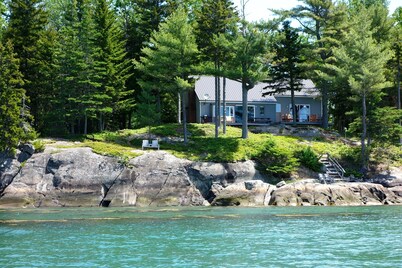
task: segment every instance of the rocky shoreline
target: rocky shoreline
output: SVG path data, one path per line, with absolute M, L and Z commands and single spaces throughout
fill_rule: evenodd
M 178 158 L 164 151 L 148 151 L 124 164 L 116 158 L 94 154 L 90 148 L 59 148 L 48 146 L 44 152 L 34 154 L 31 146 L 23 146 L 14 158 L 3 158 L 0 168 L 0 207 L 52 207 L 65 206 L 70 207 L 83 206 L 87 207 L 98 206 L 102 200 L 110 200 L 112 206 L 205 206 L 209 205 L 224 206 L 306 206 L 317 205 L 321 206 L 338 205 L 395 205 L 402 204 L 402 178 L 393 178 L 393 180 L 384 180 L 382 184 L 374 183 L 341 183 L 326 185 L 318 183 L 313 179 L 309 179 L 287 184 L 270 185 L 267 180 L 255 167 L 254 162 L 250 161 L 235 163 L 220 163 L 194 162 Z

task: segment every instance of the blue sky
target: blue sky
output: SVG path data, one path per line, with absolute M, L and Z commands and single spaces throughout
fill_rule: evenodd
M 257 21 L 262 19 L 266 19 L 270 17 L 271 13 L 268 9 L 270 8 L 275 9 L 289 9 L 293 7 L 298 5 L 300 2 L 296 0 L 248 0 L 246 7 L 246 16 L 247 20 L 252 21 Z M 397 7 L 402 5 L 402 0 L 391 0 L 389 5 L 391 13 L 392 14 Z M 233 0 L 236 6 L 240 4 L 240 0 Z

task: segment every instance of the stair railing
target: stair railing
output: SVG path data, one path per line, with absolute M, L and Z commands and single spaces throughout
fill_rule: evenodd
M 332 157 L 331 157 L 329 153 L 327 153 L 328 159 L 328 160 L 336 170 L 338 174 L 339 174 L 342 179 L 344 179 L 344 174 L 346 173 L 342 166 L 341 166 L 337 160 Z

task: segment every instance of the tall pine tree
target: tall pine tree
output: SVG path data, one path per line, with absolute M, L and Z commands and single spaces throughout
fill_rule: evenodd
M 47 22 L 47 16 L 43 0 L 10 0 L 9 5 L 9 17 L 8 26 L 5 35 L 6 40 L 11 40 L 15 52 L 20 60 L 20 70 L 23 76 L 24 82 L 24 88 L 29 99 L 31 112 L 35 119 L 34 123 L 35 127 L 40 129 L 44 124 L 42 115 L 45 113 L 46 105 L 45 101 L 47 88 L 43 86 L 43 81 L 46 81 L 47 76 L 45 67 L 51 64 L 46 56 L 46 52 L 42 50 L 47 47 L 40 44 L 47 43 L 48 33 L 46 30 Z
M 241 29 L 236 35 L 233 44 L 233 49 L 232 51 L 234 56 L 228 63 L 228 78 L 238 81 L 242 84 L 242 139 L 248 139 L 248 91 L 254 87 L 256 83 L 263 80 L 267 75 L 265 54 L 267 49 L 267 40 L 263 32 L 254 24 L 250 24 L 245 21 L 243 14 L 243 19 Z
M 14 150 L 21 140 L 25 140 L 32 131 L 26 121 L 29 117 L 29 113 L 24 106 L 25 92 L 22 86 L 23 84 L 22 75 L 19 69 L 19 63 L 15 56 L 11 42 L 9 40 L 4 46 L 0 42 L 0 130 L 0 152 L 10 152 Z
M 187 143 L 186 110 L 186 99 L 185 94 L 190 87 L 192 80 L 190 76 L 194 74 L 195 70 L 195 63 L 198 51 L 193 32 L 193 27 L 189 23 L 187 13 L 183 8 L 179 8 L 176 12 L 171 15 L 165 23 L 161 24 L 159 31 L 152 34 L 149 46 L 145 47 L 142 51 L 144 55 L 139 62 L 136 62 L 136 67 L 148 77 L 152 77 L 153 80 L 146 79 L 141 81 L 142 86 L 144 90 L 149 90 L 155 87 L 162 89 L 167 93 L 178 97 L 177 99 L 181 100 L 181 109 L 183 112 L 183 124 L 184 142 Z
M 219 133 L 221 105 L 221 95 L 220 78 L 222 75 L 222 67 L 229 53 L 221 41 L 223 36 L 236 31 L 236 24 L 239 20 L 238 15 L 231 0 L 204 0 L 201 10 L 196 14 L 197 26 L 196 31 L 197 43 L 202 55 L 203 60 L 211 62 L 213 65 L 213 70 L 209 71 L 209 74 L 215 75 L 215 137 L 218 137 Z M 225 108 L 223 112 L 225 113 Z
M 291 28 L 289 20 L 283 23 L 283 27 L 279 32 L 279 40 L 273 44 L 273 47 L 275 55 L 272 62 L 269 66 L 269 78 L 265 81 L 270 84 L 269 88 L 274 89 L 263 94 L 267 94 L 282 93 L 286 91 L 291 91 L 291 101 L 293 124 L 296 124 L 296 120 L 295 91 L 300 91 L 302 88 L 302 81 L 305 77 L 305 71 L 303 65 L 302 65 L 305 60 L 303 56 L 303 45 L 299 36 L 296 30 Z M 269 87 L 263 88 L 266 89 Z
M 95 0 L 95 7 L 94 21 L 95 31 L 95 36 L 94 65 L 97 75 L 96 80 L 97 84 L 97 88 L 91 97 L 97 103 L 96 107 L 99 123 L 99 130 L 103 131 L 107 125 L 108 128 L 116 128 L 117 126 L 113 124 L 113 118 L 117 118 L 120 108 L 122 108 L 120 100 L 124 99 L 124 95 L 126 91 L 125 83 L 129 76 L 128 72 L 129 62 L 126 58 L 125 43 L 123 37 L 123 33 L 117 22 L 116 16 L 112 9 L 108 0 Z
M 352 91 L 354 100 L 360 103 L 361 137 L 361 163 L 362 171 L 368 171 L 369 152 L 367 150 L 367 140 L 369 136 L 370 122 L 368 118 L 374 108 L 378 103 L 382 94 L 381 90 L 387 86 L 384 74 L 385 70 L 385 66 L 390 54 L 388 50 L 382 45 L 377 43 L 373 37 L 367 22 L 367 13 L 362 11 L 354 17 L 353 25 L 343 44 L 338 48 L 334 50 L 334 54 L 337 60 L 337 65 L 332 67 L 338 72 L 338 79 L 346 79 Z

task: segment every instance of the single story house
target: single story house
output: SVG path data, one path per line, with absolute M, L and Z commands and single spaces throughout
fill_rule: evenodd
M 263 92 L 269 91 L 269 89 L 263 90 L 268 84 L 259 82 L 256 86 L 248 91 L 248 123 L 253 124 L 288 123 L 293 122 L 292 117 L 291 95 L 290 91 L 279 94 L 269 95 L 263 96 Z M 190 122 L 204 123 L 215 121 L 215 78 L 211 76 L 200 76 L 195 83 L 195 90 L 189 96 L 189 105 L 188 109 Z M 322 116 L 322 103 L 320 95 L 314 84 L 311 80 L 303 80 L 303 87 L 301 91 L 295 92 L 296 120 L 299 124 L 319 124 Z M 226 109 L 225 114 L 228 125 L 242 124 L 242 88 L 241 83 L 230 79 L 226 79 Z M 221 103 L 221 117 L 223 114 L 223 107 Z M 224 81 L 221 77 L 221 89 Z

